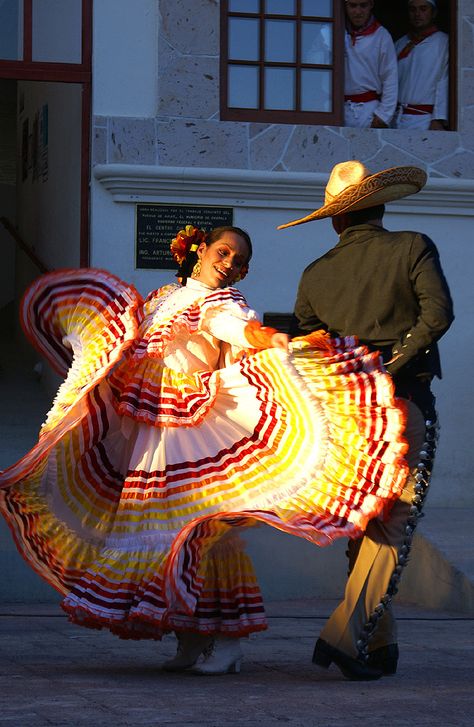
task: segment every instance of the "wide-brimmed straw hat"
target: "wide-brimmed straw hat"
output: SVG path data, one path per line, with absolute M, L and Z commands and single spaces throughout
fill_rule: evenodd
M 422 169 L 411 166 L 402 166 L 390 168 L 373 174 L 359 161 L 354 160 L 340 163 L 333 168 L 325 190 L 325 201 L 324 205 L 310 214 L 304 217 L 279 226 L 277 230 L 305 223 L 317 219 L 332 217 L 339 214 L 379 205 L 417 193 L 426 184 L 427 176 Z

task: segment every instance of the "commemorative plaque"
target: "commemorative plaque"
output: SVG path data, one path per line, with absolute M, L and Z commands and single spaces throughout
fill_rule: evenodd
M 170 250 L 170 242 L 187 223 L 210 232 L 214 227 L 233 225 L 233 207 L 177 205 L 154 203 L 136 205 L 136 232 L 135 236 L 136 252 L 136 269 L 176 269 L 176 263 L 173 259 Z

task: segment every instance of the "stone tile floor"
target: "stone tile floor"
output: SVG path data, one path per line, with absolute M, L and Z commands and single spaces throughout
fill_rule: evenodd
M 123 641 L 106 632 L 97 632 L 71 625 L 57 606 L 0 605 L 0 725 L 23 727 L 99 725 L 121 727 L 129 725 L 227 727 L 241 725 L 265 727 L 288 725 L 295 727 L 376 727 L 458 727 L 473 724 L 474 619 L 448 613 L 430 612 L 407 606 L 398 607 L 401 655 L 398 675 L 370 683 L 347 682 L 333 666 L 328 672 L 313 666 L 310 660 L 315 637 L 335 602 L 300 601 L 268 603 L 269 631 L 243 642 L 244 658 L 241 674 L 202 678 L 188 673 L 175 675 L 162 672 L 159 665 L 175 651 L 175 637 L 167 636 L 162 643 Z

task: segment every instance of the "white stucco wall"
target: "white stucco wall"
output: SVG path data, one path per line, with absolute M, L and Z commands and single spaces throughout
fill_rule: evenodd
M 154 0 L 100 0 L 93 3 L 93 104 L 94 114 L 106 116 L 154 116 L 157 111 L 157 73 L 158 3 Z

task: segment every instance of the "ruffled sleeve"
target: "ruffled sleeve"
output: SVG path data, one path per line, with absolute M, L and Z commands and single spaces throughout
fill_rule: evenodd
M 236 289 L 231 287 L 223 289 L 213 290 L 203 288 L 194 290 L 194 299 L 190 300 L 185 289 L 172 285 L 161 289 L 147 299 L 144 310 L 145 317 L 140 334 L 140 342 L 133 354 L 137 359 L 142 357 L 163 358 L 166 354 L 169 346 L 184 332 L 189 336 L 201 332 L 206 332 L 216 339 L 231 345 L 235 359 L 239 351 L 251 348 L 258 348 L 249 340 L 246 329 L 248 323 L 255 321 L 256 325 L 260 326 L 256 312 L 249 307 L 243 295 Z
M 259 320 L 256 312 L 247 306 L 245 299 L 239 292 L 229 288 L 232 298 L 216 304 L 203 306 L 202 328 L 216 338 L 229 344 L 236 350 L 248 349 L 261 350 L 270 347 L 273 334 L 277 332 L 275 328 L 263 326 Z M 237 295 L 234 301 L 235 292 Z
M 136 344 L 124 360 L 108 378 L 117 406 L 118 413 L 157 427 L 194 426 L 201 422 L 213 406 L 219 384 L 219 370 L 242 358 L 244 353 L 252 353 L 270 345 L 271 334 L 258 322 L 256 312 L 250 309 L 241 293 L 233 288 L 214 290 L 195 284 L 191 290 L 172 285 L 149 296 L 144 307 L 144 318 Z

